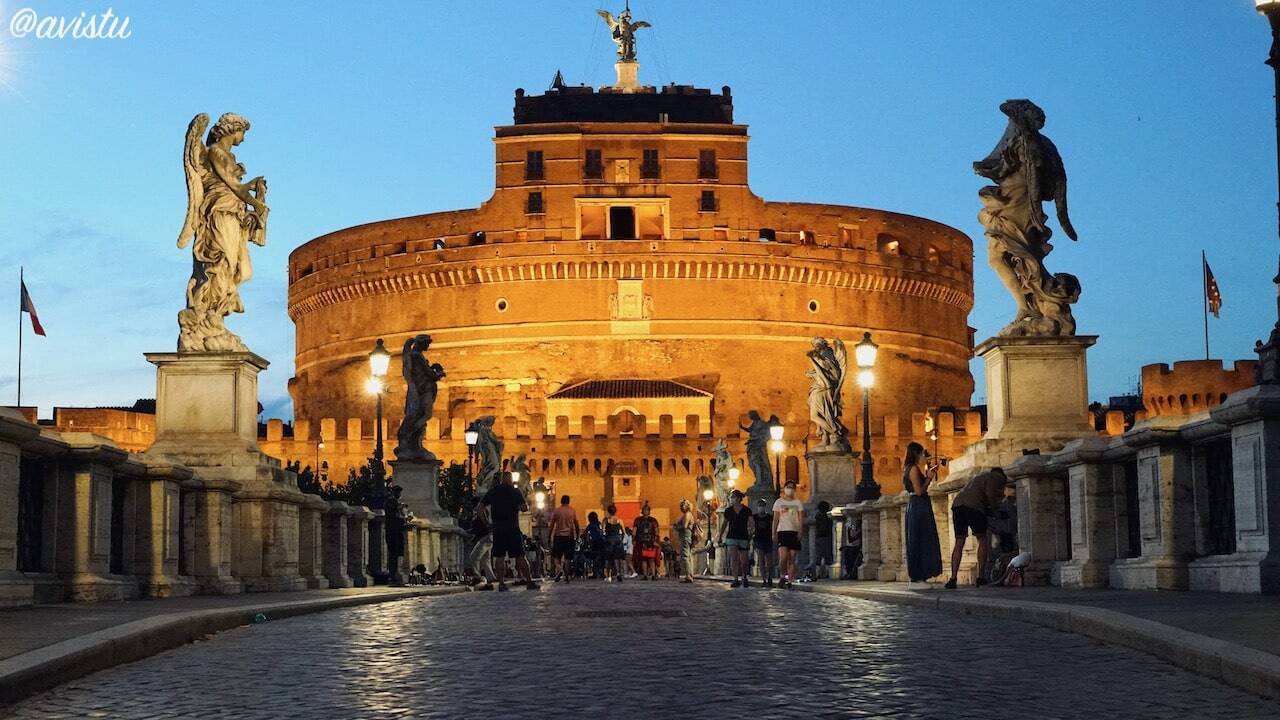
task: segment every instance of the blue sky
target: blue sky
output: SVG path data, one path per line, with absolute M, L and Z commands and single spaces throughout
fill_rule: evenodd
M 248 311 L 228 324 L 273 365 L 262 377 L 261 395 L 270 415 L 289 415 L 286 381 L 292 373 L 293 328 L 285 313 L 287 254 L 312 236 L 368 221 L 478 205 L 492 190 L 492 127 L 510 122 L 514 88 L 540 92 L 560 68 L 570 83 L 611 83 L 613 54 L 594 2 L 441 3 L 238 2 L 0 2 L 0 269 L 14 298 L 20 263 L 49 338 L 27 337 L 23 400 L 47 413 L 53 405 L 125 404 L 154 395 L 154 372 L 141 353 L 172 350 L 190 259 L 173 245 L 186 207 L 180 156 L 184 127 L 195 113 L 240 112 L 254 123 L 238 158 L 271 183 L 269 247 L 252 249 L 256 275 L 243 290 Z M 1043 107 L 1070 176 L 1071 208 L 1080 243 L 1060 237 L 1048 268 L 1077 274 L 1085 290 L 1076 311 L 1080 332 L 1102 336 L 1090 355 L 1091 395 L 1102 398 L 1131 389 L 1142 364 L 1203 357 L 1200 251 L 1206 249 L 1225 298 L 1222 320 L 1210 319 L 1214 357 L 1246 358 L 1274 321 L 1276 164 L 1268 27 L 1249 0 L 995 2 L 691 3 L 635 0 L 633 14 L 654 24 L 638 38 L 642 81 L 733 87 L 737 120 L 750 125 L 752 189 L 768 199 L 850 204 L 922 215 L 960 228 L 983 246 L 972 162 L 988 154 L 1005 126 L 997 104 L 1010 97 L 1030 97 Z M 112 11 L 131 20 L 125 40 L 14 38 L 9 19 L 24 6 L 44 16 Z M 983 340 L 1012 318 L 1012 301 L 979 255 L 972 325 Z M 14 401 L 16 317 L 0 340 L 0 399 Z

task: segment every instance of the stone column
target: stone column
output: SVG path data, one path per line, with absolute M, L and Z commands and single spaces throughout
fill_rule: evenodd
M 1024 582 L 1028 585 L 1048 585 L 1051 572 L 1056 563 L 1070 558 L 1070 536 L 1064 510 L 1067 506 L 1066 481 L 1062 470 L 1051 465 L 1048 457 L 1043 455 L 1028 455 L 1021 458 L 1005 469 L 1008 477 L 1015 483 L 1018 515 L 1018 541 L 1021 552 L 1031 553 L 1031 563 L 1024 568 Z
M 157 457 L 140 454 L 139 458 L 145 467 L 145 474 L 135 480 L 136 496 L 136 526 L 133 574 L 143 595 L 149 597 L 165 597 L 190 595 L 196 591 L 196 582 L 179 576 L 179 537 L 183 523 L 179 513 L 179 500 L 182 484 L 191 480 L 193 473 L 189 468 Z
M 323 556 L 323 514 L 329 509 L 329 503 L 318 495 L 306 494 L 303 502 L 299 509 L 299 521 L 298 574 L 305 580 L 308 589 L 324 589 L 330 587 L 329 582 L 324 573 Z
M 369 562 L 369 523 L 374 516 L 373 512 L 362 506 L 351 507 L 348 522 L 347 536 L 348 540 L 347 551 L 348 567 L 347 571 L 353 586 L 358 587 L 367 587 L 373 584 L 372 580 L 366 572 Z
M 880 563 L 876 576 L 879 581 L 891 581 L 902 580 L 906 578 L 905 558 L 903 540 L 904 525 L 902 521 L 906 495 L 902 494 L 901 498 L 894 496 L 881 498 L 871 505 L 879 512 L 879 534 L 880 542 L 879 549 Z
M 1206 558 L 1196 562 L 1197 570 L 1193 589 L 1212 589 L 1221 591 L 1275 594 L 1280 593 L 1280 385 L 1258 385 L 1233 394 L 1222 404 L 1210 412 L 1213 419 L 1230 427 L 1236 534 L 1236 552 L 1230 555 Z
M 386 564 L 387 556 L 385 530 L 385 511 L 380 508 L 370 508 L 371 516 L 367 527 L 368 541 L 366 573 L 371 577 L 373 583 L 383 583 L 387 581 L 388 571 Z
M 55 558 L 55 571 L 62 586 L 62 599 L 73 601 L 119 600 L 137 596 L 137 587 L 131 582 L 111 577 L 113 483 L 116 477 L 112 469 L 125 463 L 128 454 L 105 439 L 89 433 L 64 433 L 63 438 L 69 445 L 68 462 L 59 474 L 57 518 L 58 540 Z M 127 496 L 124 500 L 127 512 L 129 505 Z
M 27 422 L 18 411 L 0 407 L 0 608 L 32 604 L 34 600 L 34 583 L 18 571 L 18 526 L 21 444 L 37 437 L 40 433 L 38 426 Z
M 234 594 L 243 592 L 243 584 L 232 574 L 232 553 L 234 541 L 234 529 L 232 507 L 232 496 L 240 487 L 239 483 L 202 477 L 197 474 L 195 487 L 190 488 L 187 510 L 192 531 L 193 575 L 200 592 L 206 594 Z
M 872 501 L 864 501 L 854 506 L 858 521 L 862 522 L 862 549 L 863 555 L 862 562 L 858 569 L 858 578 L 867 580 L 878 579 L 881 563 L 880 513 Z
M 1118 560 L 1111 567 L 1110 582 L 1113 587 L 1125 589 L 1157 589 L 1186 590 L 1189 586 L 1187 561 L 1195 554 L 1194 484 L 1192 474 L 1192 454 L 1190 446 L 1181 440 L 1177 427 L 1186 420 L 1175 416 L 1160 416 L 1139 424 L 1123 436 L 1124 443 L 1135 450 L 1137 455 L 1141 556 Z
M 321 519 L 322 547 L 322 570 L 330 588 L 352 587 L 352 580 L 349 574 L 348 549 L 348 519 L 351 514 L 351 509 L 346 503 L 339 501 L 329 501 L 322 513 Z
M 1058 562 L 1053 569 L 1051 580 L 1053 584 L 1073 588 L 1096 588 L 1109 586 L 1110 565 L 1117 559 L 1119 529 L 1116 522 L 1117 500 L 1116 465 L 1106 460 L 1108 450 L 1112 448 L 1113 442 L 1098 437 L 1071 441 L 1051 458 L 1054 465 L 1067 468 L 1070 524 L 1070 559 Z

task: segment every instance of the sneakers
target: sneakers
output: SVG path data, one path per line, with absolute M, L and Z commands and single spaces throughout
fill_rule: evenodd
M 737 588 L 741 586 L 740 580 L 734 579 L 731 584 L 731 588 Z
M 476 586 L 474 586 L 474 590 L 479 591 L 493 591 L 494 587 L 493 583 L 489 582 Z
M 744 577 L 742 581 L 742 587 L 744 588 L 749 587 L 749 579 L 745 577 Z
M 500 582 L 497 589 L 502 592 L 506 592 L 510 589 L 505 582 Z
M 951 578 L 946 582 L 944 586 L 946 589 L 953 590 L 957 588 L 957 583 L 955 578 Z
M 981 587 L 990 583 L 988 579 L 980 577 L 976 579 L 975 586 L 977 587 Z

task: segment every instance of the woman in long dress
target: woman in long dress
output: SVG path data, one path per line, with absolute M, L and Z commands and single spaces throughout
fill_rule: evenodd
M 907 566 L 911 589 L 926 588 L 925 580 L 942 574 L 942 564 L 939 538 L 931 501 L 928 495 L 928 488 L 936 478 L 936 467 L 930 467 L 922 471 L 919 464 L 927 458 L 926 450 L 919 443 L 911 442 L 908 446 L 904 462 L 903 479 L 904 488 L 910 493 L 905 518 Z

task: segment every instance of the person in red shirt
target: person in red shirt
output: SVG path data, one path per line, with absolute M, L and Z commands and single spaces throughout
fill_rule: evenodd
M 560 498 L 560 506 L 553 511 L 550 518 L 549 533 L 551 540 L 551 553 L 556 581 L 560 580 L 562 575 L 565 582 L 570 582 L 572 575 L 570 564 L 574 554 L 576 537 L 581 533 L 575 510 L 570 505 L 570 496 L 565 495 Z
M 639 560 L 639 566 L 638 570 L 642 579 L 653 580 L 658 580 L 658 563 L 660 551 L 659 542 L 659 529 L 657 520 L 650 515 L 650 507 L 647 503 L 642 506 L 641 516 L 637 517 L 633 524 L 635 541 Z

